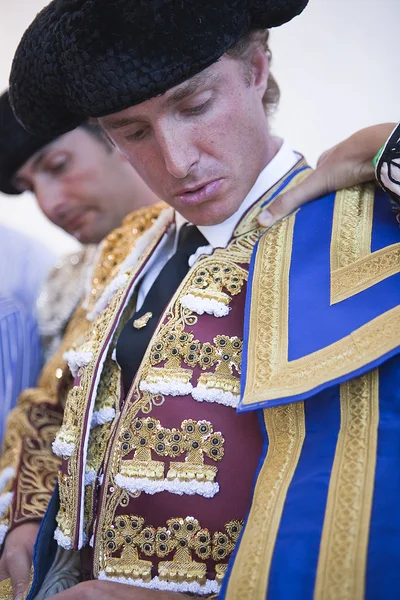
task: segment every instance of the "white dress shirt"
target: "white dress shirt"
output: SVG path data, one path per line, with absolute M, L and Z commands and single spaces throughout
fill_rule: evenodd
M 276 155 L 261 172 L 253 186 L 236 212 L 230 217 L 220 224 L 208 226 L 197 226 L 212 248 L 226 247 L 232 235 L 237 224 L 246 211 L 266 192 L 272 187 L 298 162 L 300 155 L 294 152 L 284 140 Z M 165 235 L 147 265 L 141 280 L 137 299 L 136 310 L 140 309 L 143 304 L 147 294 L 161 270 L 175 251 L 179 232 L 182 225 L 188 221 L 180 214 L 175 212 L 175 223 Z

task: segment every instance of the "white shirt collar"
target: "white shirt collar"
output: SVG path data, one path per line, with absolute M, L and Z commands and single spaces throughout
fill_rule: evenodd
M 213 248 L 220 247 L 226 247 L 230 239 L 237 224 L 246 211 L 264 194 L 272 187 L 299 161 L 300 155 L 293 151 L 284 140 L 282 145 L 274 157 L 261 172 L 253 186 L 236 212 L 230 217 L 220 224 L 208 226 L 198 226 L 198 228 Z M 176 212 L 175 214 L 176 232 L 177 236 L 180 229 L 187 220 L 181 214 Z

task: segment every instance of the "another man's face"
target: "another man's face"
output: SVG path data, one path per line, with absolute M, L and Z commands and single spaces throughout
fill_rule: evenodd
M 51 221 L 62 228 L 83 243 L 98 243 L 113 229 L 121 224 L 122 219 L 134 208 L 135 182 L 140 179 L 127 162 L 116 149 L 108 148 L 105 144 L 83 128 L 79 128 L 62 136 L 39 151 L 23 165 L 14 178 L 15 185 L 23 191 L 30 190 L 35 194 L 41 209 Z
M 254 183 L 263 168 L 277 151 L 268 133 L 267 123 L 262 103 L 268 75 L 268 61 L 261 50 L 256 50 L 251 63 L 248 79 L 242 62 L 225 56 L 219 61 L 184 83 L 169 90 L 163 95 L 98 120 L 101 125 L 153 191 L 190 221 L 198 225 L 213 225 L 224 221 L 237 210 Z

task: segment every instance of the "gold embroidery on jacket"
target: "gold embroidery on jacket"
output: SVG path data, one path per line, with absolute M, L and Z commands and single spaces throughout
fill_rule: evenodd
M 151 391 L 153 386 L 148 385 L 148 390 L 143 389 L 142 383 L 149 383 L 146 378 L 148 373 L 153 375 L 156 367 L 151 364 L 151 354 L 156 343 L 168 332 L 174 331 L 177 333 L 196 324 L 198 320 L 197 314 L 188 308 L 181 306 L 180 299 L 199 285 L 194 282 L 195 274 L 199 268 L 212 273 L 212 267 L 218 267 L 222 269 L 232 266 L 232 271 L 242 269 L 243 281 L 247 280 L 247 271 L 254 247 L 264 229 L 258 225 L 257 218 L 263 203 L 268 201 L 279 187 L 280 182 L 249 210 L 236 227 L 233 238 L 226 248 L 216 248 L 212 255 L 201 255 L 197 260 L 196 265 L 185 277 L 165 311 L 162 318 L 157 326 L 150 345 L 147 349 L 132 385 L 127 395 L 115 433 L 107 450 L 106 465 L 103 484 L 105 491 L 98 509 L 94 545 L 93 569 L 95 578 L 104 568 L 104 549 L 102 533 L 113 520 L 119 501 L 123 499 L 126 506 L 130 505 L 134 493 L 122 490 L 116 484 L 121 465 L 120 448 L 123 441 L 122 433 L 128 430 L 130 425 L 140 412 L 150 414 L 154 405 L 159 405 L 165 401 L 163 393 Z M 232 291 L 223 288 L 222 293 L 233 296 Z M 181 363 L 178 368 L 185 368 L 185 362 Z M 242 283 L 234 280 L 233 285 Z M 295 167 L 302 166 L 302 162 Z
M 371 515 L 377 451 L 377 433 L 379 418 L 379 380 L 378 369 L 340 385 L 341 424 L 331 476 L 321 541 L 314 600 L 362 600 L 365 595 L 365 577 L 368 547 L 370 519 Z
M 267 596 L 269 573 L 277 534 L 288 489 L 296 469 L 305 437 L 305 417 L 303 402 L 264 409 L 264 417 L 269 443 L 267 455 L 257 479 L 251 507 L 244 531 L 229 580 L 226 598 L 230 600 L 264 600 Z
M 142 419 L 138 418 L 134 419 L 129 429 L 122 432 L 120 454 L 122 458 L 133 454 L 133 458 L 121 460 L 120 473 L 123 477 L 136 478 L 144 478 L 152 480 L 163 480 L 165 473 L 165 462 L 153 460 L 153 453 L 163 457 L 177 458 L 186 453 L 185 462 L 170 461 L 166 479 L 171 481 L 178 479 L 182 481 L 189 481 L 193 480 L 214 482 L 218 469 L 204 463 L 204 455 L 215 461 L 220 461 L 224 454 L 224 438 L 220 432 L 214 432 L 212 424 L 207 421 L 183 420 L 180 429 L 162 427 L 158 420 L 150 417 Z
M 277 184 L 268 194 L 252 207 L 237 226 L 233 238 L 226 248 L 216 248 L 212 255 L 203 255 L 198 258 L 198 267 L 192 269 L 184 279 L 173 297 L 157 327 L 144 356 L 131 388 L 127 395 L 115 434 L 107 454 L 109 458 L 103 484 L 113 493 L 105 493 L 98 511 L 96 531 L 100 532 L 106 530 L 109 523 L 113 522 L 121 491 L 116 484 L 115 478 L 119 476 L 121 464 L 120 448 L 123 441 L 123 433 L 129 430 L 130 426 L 140 411 L 149 414 L 153 405 L 160 405 L 165 401 L 162 393 L 151 393 L 140 388 L 140 383 L 147 382 L 148 374 L 151 382 L 170 381 L 169 376 L 174 382 L 175 378 L 174 373 L 168 373 L 168 368 L 156 366 L 159 360 L 167 360 L 165 354 L 167 350 L 166 337 L 173 333 L 175 337 L 168 340 L 187 344 L 187 353 L 183 353 L 183 348 L 177 352 L 185 355 L 183 362 L 190 366 L 193 360 L 197 361 L 196 356 L 190 357 L 191 353 L 196 354 L 199 350 L 199 344 L 186 329 L 197 323 L 198 315 L 180 304 L 179 299 L 199 284 L 193 280 L 197 277 L 205 277 L 198 271 L 213 273 L 213 268 L 218 267 L 219 271 L 215 270 L 216 277 L 222 268 L 232 267 L 232 272 L 225 274 L 230 276 L 239 269 L 243 277 L 238 282 L 229 280 L 235 285 L 247 280 L 247 271 L 255 244 L 264 230 L 258 226 L 257 217 L 264 201 L 274 193 L 278 186 Z M 96 534 L 94 549 L 94 576 L 98 577 L 100 571 L 104 570 L 105 553 L 102 536 Z M 177 362 L 173 365 L 173 369 L 184 369 L 184 384 L 189 383 L 192 372 Z M 229 383 L 233 390 L 238 390 L 233 374 Z M 132 494 L 125 491 L 124 501 L 128 504 Z M 204 349 L 201 360 L 206 356 L 206 365 L 209 351 Z M 234 362 L 240 365 L 239 356 L 232 355 Z M 178 340 L 183 333 L 187 337 Z M 192 350 L 189 343 L 193 341 L 194 346 Z M 153 356 L 158 351 L 161 356 Z
M 341 191 L 336 194 L 332 232 L 331 253 L 331 304 L 335 304 L 363 291 L 400 271 L 400 242 L 371 253 L 371 238 L 373 219 L 374 199 L 375 191 L 374 184 L 369 184 Z
M 92 274 L 91 289 L 90 295 L 87 301 L 88 313 L 92 310 L 102 291 L 109 282 L 115 277 L 121 264 L 128 255 L 137 239 L 154 223 L 162 211 L 167 206 L 164 202 L 160 202 L 152 206 L 140 209 L 128 215 L 123 221 L 122 226 L 114 230 L 106 237 L 101 246 L 101 253 L 98 259 Z
M 145 372 L 144 379 L 147 385 L 161 383 L 190 384 L 193 373 L 192 369 L 180 366 L 184 363 L 193 368 L 198 366 L 204 371 L 216 365 L 215 371 L 201 374 L 197 382 L 198 386 L 208 389 L 218 389 L 228 392 L 239 394 L 240 390 L 240 380 L 238 376 L 241 372 L 242 340 L 235 336 L 231 337 L 220 335 L 213 338 L 213 343 L 208 342 L 202 343 L 195 339 L 193 334 L 184 331 L 182 325 L 173 323 L 171 328 L 167 328 L 156 340 L 152 347 L 150 358 L 151 366 Z M 165 361 L 162 367 L 156 366 Z
M 19 469 L 17 493 L 15 500 L 15 512 L 13 521 L 15 525 L 31 519 L 41 519 L 46 511 L 48 502 L 55 486 L 57 470 L 60 462 L 58 458 L 54 456 L 48 457 L 48 449 L 58 429 L 60 416 L 58 412 L 47 405 L 40 404 L 32 407 L 30 413 L 30 421 L 40 432 L 40 437 L 26 435 L 22 441 L 22 461 Z
M 211 535 L 208 529 L 202 528 L 198 520 L 192 517 L 169 519 L 164 527 L 145 526 L 144 518 L 134 515 L 120 515 L 104 533 L 104 543 L 106 554 L 104 571 L 107 577 L 116 577 L 140 579 L 148 583 L 152 577 L 153 562 L 148 557 L 167 558 L 170 554 L 170 560 L 158 562 L 158 576 L 161 581 L 178 582 L 197 582 L 203 585 L 206 581 L 206 566 L 204 562 L 211 557 L 216 561 L 217 583 L 221 583 L 227 567 L 225 561 L 232 553 L 244 523 L 235 519 L 225 525 L 225 532 L 218 531 Z
M 84 417 L 87 411 L 96 369 L 106 338 L 113 333 L 115 334 L 115 324 L 117 315 L 126 301 L 132 282 L 143 265 L 156 247 L 169 224 L 165 224 L 157 233 L 134 267 L 128 269 L 126 282 L 113 295 L 106 309 L 98 315 L 91 325 L 90 332 L 84 346 L 89 348 L 93 355 L 88 365 L 79 369 L 79 385 L 70 391 L 72 407 L 68 410 L 69 396 L 67 402 L 67 416 L 68 422 L 62 432 L 73 444 L 73 450 L 71 456 L 66 458 L 65 472 L 59 476 L 60 510 L 57 518 L 57 522 L 62 534 L 68 537 L 73 545 L 81 522 L 77 518 L 80 509 L 81 495 L 85 493 L 82 484 L 82 474 L 78 470 L 85 445 L 85 434 L 89 436 L 84 424 Z M 129 318 L 129 304 L 119 322 Z M 88 527 L 92 520 L 92 516 L 87 513 Z M 99 455 L 98 460 L 102 461 L 103 457 Z M 90 423 L 86 426 L 90 428 Z M 89 488 L 88 493 L 92 493 Z

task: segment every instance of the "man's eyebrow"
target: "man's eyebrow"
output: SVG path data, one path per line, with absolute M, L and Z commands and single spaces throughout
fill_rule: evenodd
M 164 95 L 165 104 L 169 106 L 182 100 L 190 96 L 198 91 L 203 86 L 215 84 L 220 78 L 219 74 L 213 74 L 201 72 L 179 86 L 178 89 Z M 110 131 L 115 130 L 140 122 L 146 121 L 146 117 L 143 115 L 137 115 L 133 117 L 126 116 L 116 117 L 111 115 L 102 119 L 102 124 L 103 128 Z
M 102 127 L 106 130 L 114 130 L 119 129 L 137 122 L 144 121 L 146 118 L 139 115 L 135 117 L 112 117 L 114 116 L 104 117 L 102 123 Z
M 166 98 L 166 103 L 170 105 L 180 101 L 197 92 L 201 87 L 205 86 L 209 86 L 216 83 L 220 78 L 219 74 L 215 73 L 209 73 L 201 72 L 194 76 L 189 80 L 170 93 Z
M 34 155 L 33 160 L 31 166 L 33 170 L 33 171 L 37 171 L 40 166 L 42 162 L 51 151 L 54 144 L 56 140 L 53 141 L 48 144 Z

